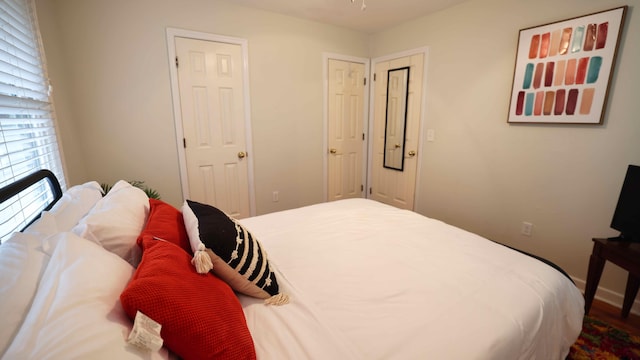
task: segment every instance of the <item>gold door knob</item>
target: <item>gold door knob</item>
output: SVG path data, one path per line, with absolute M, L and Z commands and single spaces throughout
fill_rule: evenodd
M 242 159 L 246 157 L 248 155 L 243 151 L 239 151 L 237 155 L 239 159 Z
M 412 150 L 408 152 L 408 156 L 410 157 L 414 157 L 416 154 L 416 152 Z
M 337 153 L 337 149 L 333 148 L 332 147 L 329 151 L 330 154 L 335 154 Z
M 399 144 L 395 144 L 395 147 L 396 149 L 401 147 L 401 145 Z

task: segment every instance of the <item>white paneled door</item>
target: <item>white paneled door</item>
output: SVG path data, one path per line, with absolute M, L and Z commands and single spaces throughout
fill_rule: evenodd
M 364 191 L 364 160 L 365 149 L 364 126 L 365 64 L 334 59 L 328 59 L 328 104 L 327 143 L 328 147 L 327 172 L 327 192 L 329 201 L 358 197 L 363 197 Z
M 179 37 L 175 37 L 175 45 L 177 74 L 179 86 L 180 106 L 188 182 L 188 195 L 191 200 L 214 205 L 232 216 L 240 218 L 250 216 L 249 181 L 249 169 L 246 132 L 245 124 L 243 56 L 241 46 L 236 44 Z
M 378 62 L 375 66 L 376 78 L 374 92 L 373 137 L 370 189 L 370 198 L 400 208 L 413 210 L 415 195 L 421 115 L 424 68 L 424 53 Z M 387 104 L 387 78 L 389 70 L 400 68 L 410 66 L 407 109 L 406 134 L 404 145 L 404 166 L 402 171 L 383 167 L 385 148 L 385 131 Z

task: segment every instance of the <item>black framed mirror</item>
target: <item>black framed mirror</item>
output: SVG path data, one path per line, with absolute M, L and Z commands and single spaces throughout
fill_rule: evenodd
M 387 98 L 386 109 L 385 132 L 384 156 L 383 165 L 386 168 L 403 171 L 404 167 L 404 154 L 406 130 L 409 79 L 410 67 L 403 67 L 388 70 L 387 85 Z

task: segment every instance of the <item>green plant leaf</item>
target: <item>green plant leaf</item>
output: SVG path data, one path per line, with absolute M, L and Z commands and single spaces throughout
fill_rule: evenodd
M 144 191 L 147 196 L 154 199 L 160 200 L 161 198 L 160 194 L 154 189 L 150 188 L 146 186 L 144 181 L 134 180 L 132 181 L 128 181 L 131 185 L 140 189 Z M 109 184 L 103 183 L 102 182 L 101 187 L 103 191 L 103 196 L 107 194 L 112 188 L 113 186 Z

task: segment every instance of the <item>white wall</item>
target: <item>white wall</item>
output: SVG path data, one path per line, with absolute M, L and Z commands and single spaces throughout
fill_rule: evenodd
M 640 19 L 633 8 L 640 0 L 542 0 L 534 2 L 503 0 L 475 0 L 371 36 L 348 30 L 241 7 L 218 0 L 36 0 L 52 79 L 71 184 L 87 180 L 112 181 L 121 178 L 145 180 L 176 206 L 181 200 L 165 38 L 166 26 L 244 38 L 249 40 L 249 56 L 257 209 L 259 214 L 322 201 L 322 51 L 371 58 L 419 47 L 429 46 L 426 127 L 435 129 L 436 141 L 424 144 L 417 211 L 524 250 L 549 258 L 580 280 L 585 278 L 592 237 L 615 235 L 608 227 L 626 167 L 630 163 L 640 164 L 640 102 L 636 99 L 640 89 Z M 630 4 L 610 96 L 609 106 L 604 125 L 508 125 L 506 119 L 519 29 L 620 6 Z M 627 274 L 608 264 L 600 284 L 613 291 L 610 298 L 618 302 Z M 521 221 L 534 223 L 532 238 L 520 235 Z M 280 203 L 270 202 L 272 190 L 280 190 Z
M 637 66 L 640 61 L 640 18 L 633 7 L 640 1 L 562 0 L 521 1 L 503 0 L 468 1 L 455 7 L 377 34 L 371 37 L 371 57 L 428 45 L 429 51 L 426 127 L 435 130 L 435 142 L 424 143 L 421 161 L 422 170 L 417 211 L 510 245 L 545 257 L 557 263 L 575 277 L 584 280 L 592 245 L 591 238 L 617 235 L 609 226 L 628 163 L 640 164 L 640 73 Z M 608 110 L 603 125 L 510 125 L 506 123 L 518 34 L 521 29 L 625 5 L 630 5 L 610 94 Z M 605 267 L 601 285 L 620 294 L 624 292 L 626 273 L 610 264 Z M 519 231 L 523 220 L 534 224 L 532 237 L 522 236 Z M 612 293 L 609 300 L 622 300 Z
M 323 152 L 322 133 L 322 52 L 331 52 L 363 57 L 368 55 L 367 36 L 359 32 L 241 7 L 219 0 L 38 0 L 36 4 L 51 75 L 56 90 L 54 98 L 58 105 L 58 114 L 71 184 L 89 180 L 112 182 L 118 179 L 142 180 L 159 191 L 166 201 L 178 206 L 182 201 L 170 87 L 169 68 L 165 29 L 171 27 L 248 39 L 253 137 L 257 213 L 264 213 L 322 201 Z M 272 190 L 279 190 L 279 203 L 272 202 Z

